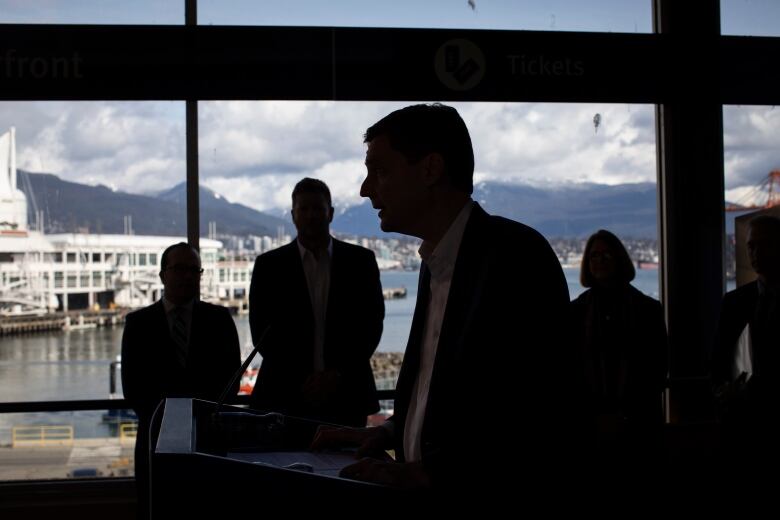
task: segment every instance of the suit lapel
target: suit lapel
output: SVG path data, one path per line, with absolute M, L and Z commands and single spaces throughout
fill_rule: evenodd
M 440 359 L 451 357 L 457 349 L 452 346 L 460 343 L 463 338 L 463 332 L 469 330 L 469 326 L 477 306 L 481 300 L 481 293 L 484 287 L 484 280 L 487 274 L 484 258 L 484 252 L 486 248 L 484 230 L 488 216 L 476 202 L 466 226 L 458 252 L 442 324 L 442 330 L 437 351 L 436 365 L 440 364 Z
M 398 395 L 396 399 L 396 410 L 403 409 L 402 420 L 404 419 L 419 366 L 423 337 L 423 333 L 430 293 L 430 273 L 424 261 L 420 269 L 416 303 L 409 337 L 405 351 L 402 367 L 397 384 Z
M 291 279 L 290 294 L 293 295 L 292 301 L 299 303 L 299 316 L 304 317 L 309 327 L 313 327 L 313 313 L 311 299 L 300 253 L 296 239 L 286 246 L 287 247 L 285 263 L 290 267 Z

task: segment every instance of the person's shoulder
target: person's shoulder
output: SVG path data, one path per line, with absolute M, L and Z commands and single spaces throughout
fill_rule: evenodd
M 333 243 L 334 249 L 338 249 L 345 254 L 365 258 L 374 258 L 375 256 L 373 251 L 369 249 L 359 245 L 333 238 Z
M 535 229 L 523 223 L 501 216 L 487 214 L 487 224 L 493 232 L 509 240 L 521 240 L 527 243 L 543 244 L 548 245 L 547 240 Z
M 659 300 L 648 295 L 644 293 L 629 283 L 629 290 L 631 295 L 639 304 L 648 306 L 653 307 L 660 307 L 661 305 Z
M 159 312 L 162 305 L 161 301 L 158 301 L 150 305 L 132 311 L 128 313 L 125 317 L 125 322 L 142 321 Z
M 758 284 L 757 280 L 752 282 L 748 283 L 727 292 L 724 296 L 724 302 L 730 303 L 731 302 L 738 302 L 758 297 Z
M 222 314 L 229 314 L 230 310 L 226 307 L 199 300 L 196 302 L 196 306 L 204 313 Z
M 255 264 L 256 265 L 269 262 L 277 262 L 282 260 L 291 253 L 291 248 L 295 247 L 295 241 L 293 241 L 277 248 L 261 254 L 256 257 Z

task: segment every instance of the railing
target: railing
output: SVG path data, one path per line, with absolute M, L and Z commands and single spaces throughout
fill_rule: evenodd
M 67 425 L 36 425 L 34 426 L 16 426 L 12 428 L 12 447 L 49 446 L 54 446 L 73 445 L 74 439 L 74 430 L 73 426 Z

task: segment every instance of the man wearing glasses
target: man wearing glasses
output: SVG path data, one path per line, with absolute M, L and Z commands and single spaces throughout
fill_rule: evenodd
M 124 395 L 139 418 L 135 457 L 135 471 L 139 502 L 137 507 L 141 518 L 147 506 L 148 479 L 149 435 L 152 416 L 159 403 L 167 397 L 187 397 L 217 400 L 240 364 L 240 349 L 237 331 L 228 310 L 199 300 L 200 277 L 202 272 L 199 255 L 188 243 L 181 242 L 168 247 L 162 254 L 160 275 L 164 288 L 163 297 L 155 303 L 127 315 L 122 342 L 122 382 Z

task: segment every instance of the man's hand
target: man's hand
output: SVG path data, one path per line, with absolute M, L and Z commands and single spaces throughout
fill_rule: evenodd
M 430 480 L 421 463 L 417 462 L 411 463 L 401 463 L 381 461 L 370 458 L 364 458 L 356 463 L 342 469 L 339 476 L 345 478 L 406 489 L 418 489 L 430 486 Z
M 340 449 L 346 447 L 358 446 L 356 457 L 370 457 L 387 458 L 385 451 L 390 447 L 390 433 L 383 427 L 359 428 L 351 428 L 320 425 L 310 447 L 311 451 L 330 449 Z

